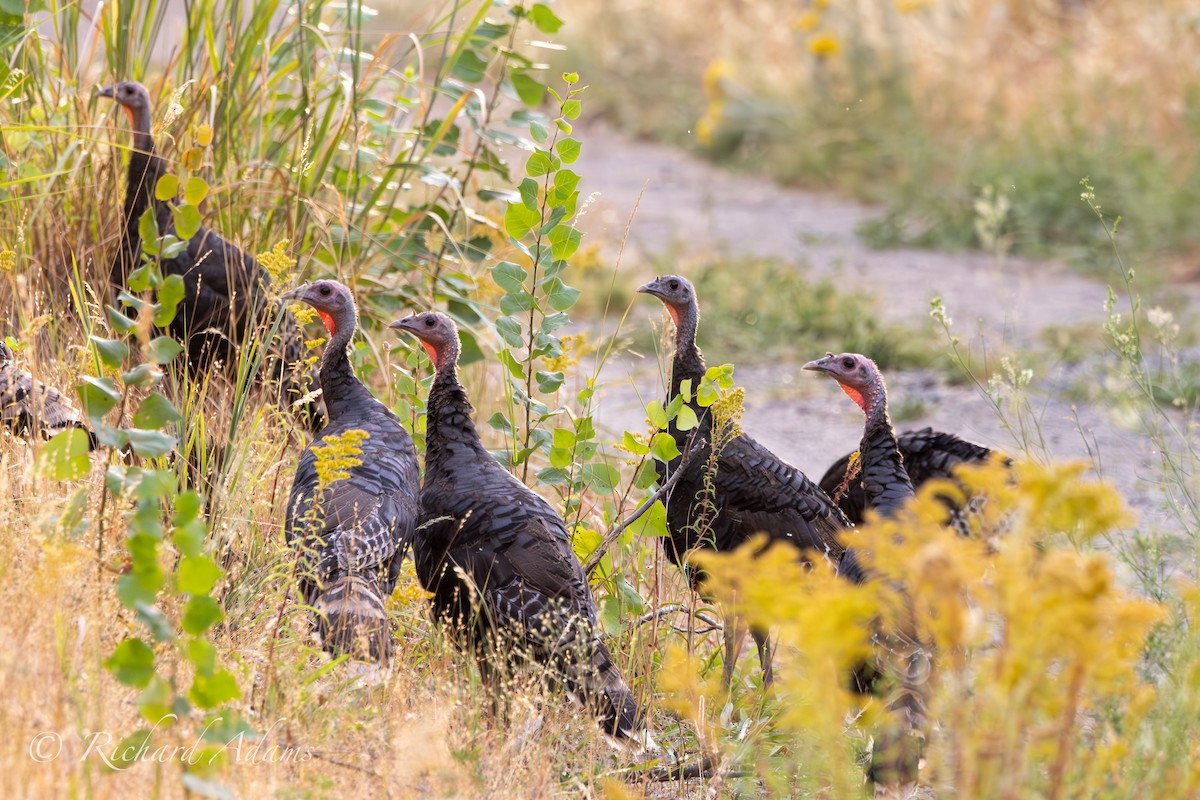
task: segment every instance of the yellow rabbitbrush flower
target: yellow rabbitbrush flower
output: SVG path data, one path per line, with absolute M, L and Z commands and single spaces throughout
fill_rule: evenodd
M 807 45 L 809 52 L 821 59 L 833 57 L 840 52 L 840 42 L 836 36 L 830 33 L 827 32 L 814 35 L 808 41 Z
M 291 242 L 287 239 L 283 239 L 276 243 L 269 252 L 258 254 L 256 258 L 257 263 L 267 271 L 273 282 L 278 283 L 286 283 L 298 261 L 287 252 Z
M 1129 594 L 1117 583 L 1107 556 L 1073 547 L 1128 523 L 1129 514 L 1112 488 L 1084 476 L 1081 465 L 995 464 L 959 469 L 959 479 L 976 498 L 968 538 L 949 527 L 939 495 L 962 495 L 951 483 L 927 487 L 891 520 L 870 515 L 867 524 L 845 535 L 873 579 L 857 587 L 838 577 L 822 559 L 807 568 L 790 548 L 776 547 L 756 557 L 761 541 L 728 555 L 705 554 L 695 557 L 711 577 L 706 590 L 756 625 L 778 631 L 777 688 L 786 701 L 775 722 L 807 769 L 841 797 L 855 763 L 843 727 L 883 718 L 877 703 L 846 692 L 848 667 L 870 654 L 870 635 L 912 632 L 931 657 L 930 670 L 916 681 L 929 713 L 921 781 L 954 796 L 1063 796 L 1064 785 L 1101 788 L 1125 780 L 1123 755 L 1140 741 L 1136 728 L 1158 701 L 1156 689 L 1138 672 L 1151 632 L 1168 617 L 1164 606 Z M 1164 777 L 1174 787 L 1190 786 L 1186 769 Z
M 852 759 L 846 759 L 847 743 L 845 731 L 848 719 L 875 719 L 877 706 L 862 707 L 862 699 L 850 690 L 849 673 L 871 655 L 871 624 L 881 604 L 876 585 L 855 585 L 836 575 L 833 565 L 821 558 L 813 558 L 814 564 L 806 564 L 794 547 L 778 542 L 762 552 L 766 537 L 758 537 L 729 554 L 698 551 L 690 557 L 710 576 L 704 588 L 723 606 L 744 617 L 749 625 L 776 632 L 778 644 L 775 655 L 776 693 L 786 698 L 777 725 L 795 734 L 793 758 L 804 765 L 816 785 L 836 787 L 832 796 L 849 796 L 862 777 Z
M 361 446 L 370 436 L 365 430 L 352 429 L 339 436 L 331 435 L 323 438 L 324 446 L 314 446 L 312 450 L 316 458 L 315 466 L 318 476 L 318 491 L 322 491 L 335 482 L 350 478 L 349 469 L 363 464 L 359 457 L 362 452 Z

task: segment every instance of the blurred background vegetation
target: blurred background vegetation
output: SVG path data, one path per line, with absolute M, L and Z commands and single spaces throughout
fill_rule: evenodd
M 1193 221 L 1200 210 L 1197 170 L 1200 4 L 1186 0 L 1149 4 L 1136 0 L 753 0 L 696 5 L 650 0 L 565 3 L 567 59 L 584 74 L 605 76 L 593 86 L 593 108 L 624 131 L 686 146 L 719 162 L 764 171 L 786 183 L 832 190 L 887 207 L 888 214 L 861 232 L 876 245 L 910 244 L 1068 257 L 1085 267 L 1107 255 L 1103 234 L 1078 198 L 1080 177 L 1090 176 L 1108 214 L 1122 216 L 1125 246 L 1166 273 L 1194 273 L 1193 253 L 1200 239 Z

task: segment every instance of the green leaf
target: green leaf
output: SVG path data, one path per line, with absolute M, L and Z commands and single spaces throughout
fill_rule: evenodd
M 697 416 L 690 406 L 686 405 L 682 405 L 674 423 L 679 431 L 689 431 L 697 427 L 698 422 Z
M 579 78 L 578 73 L 574 72 L 569 72 L 567 73 L 563 73 L 562 77 L 565 83 L 572 85 L 578 82 Z
M 540 391 L 545 394 L 551 394 L 558 390 L 564 382 L 564 373 L 560 371 L 552 372 L 538 371 L 535 376 Z
M 554 186 L 555 193 L 561 197 L 564 198 L 575 192 L 580 181 L 580 176 L 572 170 L 566 169 L 562 169 L 555 175 Z
M 201 224 L 201 217 L 197 208 L 190 205 L 172 206 L 171 211 L 174 220 L 176 234 L 181 240 L 188 241 L 199 231 Z
M 125 431 L 128 435 L 130 444 L 137 455 L 146 458 L 157 458 L 167 455 L 176 446 L 176 440 L 174 436 L 155 430 L 144 430 L 136 428 L 132 428 Z
M 669 433 L 663 432 L 655 434 L 651 442 L 651 453 L 657 460 L 667 463 L 681 456 L 681 454 L 673 437 Z
M 522 324 L 512 316 L 502 316 L 496 319 L 495 326 L 498 334 L 507 345 L 511 347 L 520 347 L 524 344 Z
M 561 165 L 561 161 L 545 152 L 539 150 L 534 152 L 527 160 L 525 167 L 526 174 L 532 177 L 538 177 L 556 171 Z
M 137 705 L 143 718 L 152 723 L 160 720 L 170 713 L 175 697 L 170 683 L 161 677 L 156 675 L 137 698 Z
M 195 668 L 199 672 L 206 674 L 212 674 L 216 667 L 216 650 L 213 644 L 205 639 L 189 639 L 186 644 L 186 658 Z
M 692 379 L 686 379 L 680 382 L 679 395 L 685 403 L 690 403 L 692 399 Z
M 646 412 L 651 425 L 654 429 L 661 430 L 667 428 L 669 420 L 661 401 L 652 401 L 647 405 Z
M 572 463 L 572 450 L 555 447 L 550 450 L 549 456 L 549 460 L 552 467 L 559 470 L 564 470 Z
M 501 298 L 500 307 L 501 313 L 505 315 L 513 315 L 520 312 L 528 311 L 533 308 L 534 304 L 533 297 L 526 291 L 523 290 L 519 292 L 507 293 Z
M 154 364 L 148 363 L 143 363 L 121 375 L 122 380 L 127 386 L 142 387 L 153 385 L 158 382 L 162 375 L 161 371 Z
M 581 147 L 581 142 L 570 137 L 567 137 L 557 142 L 555 148 L 556 152 L 563 163 L 569 164 L 575 162 L 580 155 Z
M 170 401 L 158 393 L 152 393 L 142 401 L 133 417 L 133 423 L 137 428 L 155 430 L 160 428 L 168 422 L 177 422 L 181 421 L 181 416 Z
M 452 70 L 454 76 L 467 83 L 479 83 L 483 78 L 487 68 L 487 62 L 472 49 L 465 49 L 461 53 Z
M 524 369 L 523 364 L 516 359 L 507 349 L 500 351 L 497 355 L 497 359 L 505 366 L 507 367 L 511 375 L 519 380 L 524 380 Z
M 183 347 L 172 337 L 163 335 L 157 337 L 150 342 L 146 349 L 146 356 L 156 364 L 168 364 L 183 352 Z
M 222 574 L 220 569 L 208 556 L 200 555 L 198 556 L 187 556 L 180 560 L 177 577 L 179 591 L 195 595 L 205 595 L 210 591 Z
M 52 437 L 38 455 L 39 469 L 49 473 L 56 481 L 69 481 L 78 480 L 88 475 L 90 471 L 89 449 L 90 440 L 86 431 L 72 428 L 61 432 Z
M 551 243 L 551 250 L 554 260 L 567 260 L 577 251 L 581 241 L 582 232 L 570 225 L 558 225 L 549 232 L 548 238 Z
M 541 214 L 536 210 L 529 209 L 524 203 L 509 203 L 506 209 L 504 219 L 505 229 L 509 236 L 517 240 L 524 238 L 530 231 L 538 227 L 541 223 Z
M 174 200 L 179 191 L 179 182 L 177 177 L 172 174 L 161 175 L 156 184 L 155 191 L 155 196 L 158 201 L 167 201 Z
M 555 276 L 543 286 L 548 304 L 556 311 L 566 311 L 576 303 L 581 294 L 580 290 L 568 286 Z
M 644 455 L 649 453 L 650 449 L 648 445 L 640 442 L 632 432 L 626 431 L 623 436 L 622 443 L 622 447 L 633 455 Z
M 561 111 L 562 116 L 570 120 L 576 119 L 581 115 L 582 106 L 580 101 L 572 99 L 568 99 L 562 104 Z M 564 161 L 568 161 L 564 155 Z
M 156 298 L 159 307 L 155 312 L 153 318 L 154 324 L 161 327 L 168 325 L 175 317 L 177 306 L 186 293 L 182 276 L 172 274 L 166 277 L 157 293 Z
M 120 402 L 121 396 L 116 389 L 111 378 L 96 378 L 85 375 L 82 379 L 82 385 L 78 387 L 78 392 L 84 412 L 88 417 L 102 417 L 115 407 Z
M 239 698 L 241 694 L 234 676 L 225 669 L 217 669 L 210 675 L 198 672 L 194 677 L 192 686 L 188 694 L 190 699 L 200 708 L 213 708 L 222 704 Z
M 583 465 L 582 472 L 582 480 L 585 485 L 589 485 L 593 491 L 604 493 L 611 493 L 620 481 L 620 473 L 615 467 L 601 462 L 591 462 Z
M 647 490 L 657 482 L 658 477 L 654 461 L 647 461 L 643 463 L 641 468 L 635 477 L 634 486 L 641 490 Z
M 186 182 L 184 188 L 184 200 L 186 204 L 193 206 L 198 206 L 206 198 L 209 191 L 209 187 L 205 180 L 197 176 L 191 176 Z
M 490 427 L 505 434 L 512 435 L 514 431 L 512 424 L 504 414 L 500 412 L 496 412 L 488 419 L 487 423 Z
M 524 269 L 515 263 L 505 261 L 499 263 L 493 268 L 491 273 L 494 281 L 500 288 L 509 293 L 518 293 L 524 291 L 524 282 L 528 275 Z
M 137 322 L 133 319 L 127 316 L 117 309 L 110 306 L 106 308 L 106 312 L 110 325 L 119 333 L 123 335 L 133 332 L 137 326 Z
M 142 214 L 139 220 L 138 231 L 143 251 L 151 255 L 157 254 L 159 233 L 153 205 Z
M 144 688 L 154 676 L 154 651 L 139 638 L 129 638 L 120 643 L 109 658 L 104 662 L 104 666 L 123 684 L 137 688 Z
M 175 637 L 174 632 L 166 617 L 158 607 L 151 602 L 138 599 L 133 605 L 139 619 L 151 633 L 157 641 L 172 641 Z
M 526 178 L 521 181 L 518 188 L 523 204 L 527 209 L 536 213 L 538 212 L 537 204 L 539 188 L 537 182 L 531 178 Z M 540 214 L 538 218 L 540 222 Z
M 512 74 L 512 85 L 522 103 L 529 107 L 536 107 L 541 103 L 546 91 L 546 87 L 523 71 Z
M 213 598 L 205 594 L 192 596 L 186 604 L 183 615 L 182 624 L 183 630 L 190 634 L 199 636 L 204 633 L 223 618 L 223 613 L 220 607 Z
M 563 26 L 563 21 L 559 18 L 545 5 L 541 3 L 533 4 L 530 10 L 530 16 L 538 30 L 544 33 L 551 34 L 555 33 Z
M 536 143 L 544 145 L 546 142 L 549 134 L 545 126 L 539 121 L 535 119 L 530 122 L 530 132 L 531 136 Z

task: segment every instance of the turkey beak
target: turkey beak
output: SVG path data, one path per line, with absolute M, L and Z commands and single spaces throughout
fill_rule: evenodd
M 393 321 L 387 325 L 387 328 L 399 331 L 405 331 L 410 330 L 408 323 L 416 318 L 414 316 L 410 316 Z
M 636 291 L 638 293 L 644 293 L 654 295 L 658 294 L 656 290 L 657 286 L 657 281 L 652 281 L 638 287 Z
M 280 296 L 280 300 L 285 301 L 290 301 L 301 300 L 309 285 L 306 284 L 286 292 Z
M 828 357 L 808 362 L 802 366 L 803 370 L 831 373 L 833 371 L 830 368 Z
M 111 86 L 98 90 L 97 96 L 111 99 L 115 99 L 115 86 Z

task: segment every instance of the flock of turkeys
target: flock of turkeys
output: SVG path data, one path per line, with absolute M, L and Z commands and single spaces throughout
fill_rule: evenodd
M 431 594 L 432 617 L 477 658 L 481 674 L 489 682 L 512 662 L 533 661 L 595 714 L 607 735 L 636 744 L 651 742 L 645 713 L 615 665 L 599 629 L 596 604 L 561 515 L 493 458 L 479 438 L 467 393 L 458 378 L 459 336 L 454 322 L 443 313 L 426 312 L 394 321 L 389 327 L 414 338 L 428 351 L 436 372 L 428 398 L 424 480 L 412 438 L 398 419 L 356 378 L 346 351 L 359 324 L 355 302 L 345 285 L 322 279 L 273 299 L 268 276 L 251 257 L 213 232 L 201 228 L 178 254 L 159 262 L 164 273 L 182 277 L 186 295 L 168 332 L 184 345 L 189 370 L 235 363 L 238 349 L 252 342 L 263 347 L 259 379 L 278 388 L 279 400 L 322 437 L 362 431 L 360 464 L 349 469 L 349 477 L 321 487 L 311 444 L 300 457 L 287 507 L 286 540 L 301 556 L 300 589 L 325 650 L 354 659 L 388 665 L 393 652 L 393 630 L 385 605 L 410 547 L 419 583 Z M 687 558 L 696 548 L 730 551 L 758 535 L 790 543 L 808 559 L 828 559 L 851 582 L 870 580 L 849 545 L 866 509 L 893 515 L 924 481 L 949 477 L 957 464 L 987 461 L 990 450 L 929 428 L 897 435 L 889 419 L 884 381 L 873 361 L 857 354 L 828 355 L 803 366 L 832 377 L 863 410 L 866 423 L 857 456 L 837 460 L 818 484 L 743 433 L 713 451 L 714 432 L 710 409 L 689 403 L 700 424 L 686 431 L 668 426 L 681 454 L 672 463 L 657 463 L 660 485 L 681 469 L 665 499 L 669 535 L 665 552 L 700 588 L 703 577 Z M 134 134 L 123 213 L 124 236 L 112 265 L 111 282 L 117 291 L 142 261 L 137 223 L 147 208 L 154 208 L 160 234 L 174 231 L 170 208 L 154 196 L 163 165 L 152 139 L 150 96 L 140 84 L 125 82 L 100 92 L 128 112 Z M 0 399 L 3 424 L 16 434 L 49 436 L 70 426 L 88 430 L 78 411 L 58 392 L 19 368 L 10 349 L 0 344 Z M 669 396 L 677 396 L 685 380 L 697 387 L 707 368 L 695 341 L 700 313 L 694 288 L 684 277 L 660 277 L 637 290 L 661 300 L 676 327 Z M 318 370 L 306 365 L 301 328 L 282 301 L 304 302 L 315 310 L 330 333 Z M 897 751 L 888 772 L 873 761 L 873 778 L 912 779 L 916 758 Z M 766 687 L 772 681 L 769 631 L 754 629 Z M 739 644 L 737 620 L 728 620 L 724 679 L 728 683 Z M 909 725 L 919 725 L 920 700 L 908 697 Z

